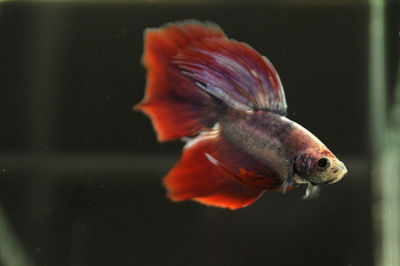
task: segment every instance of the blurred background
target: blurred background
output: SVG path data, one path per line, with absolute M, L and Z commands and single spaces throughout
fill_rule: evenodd
M 400 234 L 400 74 L 399 70 L 400 42 L 400 4 L 396 1 L 327 0 L 291 1 L 155 1 L 0 1 L 0 74 L 1 82 L 0 113 L 1 119 L 0 142 L 0 265 L 286 265 L 374 265 L 399 266 Z M 131 108 L 143 98 L 146 72 L 141 63 L 143 29 L 189 18 L 214 22 L 220 25 L 229 37 L 246 42 L 271 60 L 279 73 L 285 89 L 288 105 L 288 117 L 304 126 L 321 139 L 347 166 L 349 173 L 340 183 L 323 187 L 319 197 L 310 201 L 301 200 L 305 186 L 284 195 L 277 192 L 267 192 L 254 205 L 235 211 L 206 207 L 193 202 L 174 203 L 167 200 L 160 180 L 180 157 L 182 142 L 158 144 L 149 119 Z

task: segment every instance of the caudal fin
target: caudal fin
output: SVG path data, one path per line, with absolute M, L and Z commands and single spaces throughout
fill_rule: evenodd
M 173 62 L 175 57 L 181 50 L 197 42 L 215 38 L 225 38 L 224 34 L 220 28 L 210 23 L 204 24 L 194 21 L 189 21 L 179 24 L 169 24 L 159 29 L 148 29 L 145 33 L 145 51 L 143 56 L 144 64 L 148 70 L 147 77 L 146 95 L 143 101 L 134 108 L 141 110 L 150 116 L 160 141 L 172 140 L 186 136 L 194 135 L 200 131 L 212 127 L 216 120 L 216 112 L 217 108 L 216 103 L 209 94 L 199 88 L 195 81 L 191 78 L 183 74 L 181 69 Z

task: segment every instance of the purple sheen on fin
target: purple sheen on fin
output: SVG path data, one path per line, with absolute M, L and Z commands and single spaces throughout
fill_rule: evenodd
M 254 109 L 252 101 L 249 95 L 246 94 L 246 90 L 242 89 L 240 93 L 238 86 L 233 83 L 229 82 L 225 76 L 217 71 L 210 69 L 206 69 L 202 70 L 207 63 L 207 61 L 197 62 L 175 60 L 174 63 L 180 67 L 183 74 L 197 81 L 196 84 L 202 89 L 222 100 L 228 105 L 238 110 L 250 110 Z
M 238 182 L 254 189 L 269 190 L 280 188 L 282 182 L 277 173 L 273 168 L 262 163 L 251 155 L 238 147 L 228 139 L 221 133 L 219 134 L 217 144 L 214 149 L 204 153 L 208 160 L 226 174 L 227 174 L 233 178 Z M 243 174 L 245 173 L 251 173 L 249 174 Z
M 222 100 L 228 105 L 233 108 L 237 110 L 244 111 L 251 111 L 254 109 L 250 107 L 250 103 L 246 104 L 242 103 L 242 101 L 239 101 L 228 95 L 224 93 L 224 91 L 212 85 L 206 84 L 204 82 L 204 85 L 199 82 L 195 82 L 200 88 L 217 97 Z
M 181 201 L 191 199 L 207 205 L 236 209 L 247 206 L 259 198 L 263 192 L 263 190 L 256 189 L 245 186 L 221 170 L 212 163 L 210 161 L 205 154 L 212 153 L 218 153 L 217 149 L 221 145 L 225 145 L 223 140 L 216 132 L 203 133 L 191 141 L 186 145 L 181 159 L 169 173 L 164 180 L 164 184 L 168 190 L 168 197 L 175 201 Z
M 243 185 L 252 189 L 269 190 L 279 187 L 280 181 L 276 180 L 278 182 L 273 182 L 271 183 L 270 181 L 266 182 L 269 176 L 265 176 L 257 174 L 250 172 L 243 168 L 239 168 L 239 172 L 237 173 L 232 172 L 232 171 L 223 165 L 216 159 L 214 157 L 207 153 L 205 153 L 206 157 L 216 166 L 221 170 L 230 176 Z
M 217 97 L 224 101 L 228 105 L 239 110 L 268 110 L 282 115 L 286 115 L 286 101 L 282 85 L 278 75 L 275 69 L 268 59 L 260 55 L 252 48 L 246 44 L 224 38 L 211 38 L 206 40 L 199 42 L 181 51 L 174 59 L 173 63 L 177 65 L 181 70 L 183 74 L 188 76 L 197 81 L 200 88 Z

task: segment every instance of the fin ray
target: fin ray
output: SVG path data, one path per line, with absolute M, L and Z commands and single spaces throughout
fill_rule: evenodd
M 223 136 L 219 131 L 215 131 L 205 133 L 188 142 L 181 159 L 170 172 L 164 180 L 164 183 L 168 190 L 168 197 L 176 201 L 180 201 L 192 199 L 204 204 L 235 209 L 247 206 L 252 203 L 267 189 L 278 189 L 282 182 L 274 171 L 261 163 L 251 156 L 237 147 Z M 253 172 L 263 177 L 257 184 L 245 178 L 253 178 L 249 175 L 245 176 L 240 176 L 240 168 L 247 168 L 249 172 Z M 222 168 L 217 164 L 221 163 Z
M 239 110 L 245 111 L 262 109 L 272 111 L 285 116 L 287 107 L 285 96 L 279 76 L 271 63 L 267 58 L 262 56 L 247 44 L 224 38 L 214 38 L 203 42 L 199 42 L 181 51 L 176 57 L 174 61 L 182 70 L 184 74 L 205 84 L 201 88 L 206 91 L 223 100 L 230 106 Z
M 218 108 L 210 95 L 198 88 L 192 79 L 182 74 L 180 70 L 173 62 L 174 58 L 180 50 L 195 43 L 208 38 L 221 38 L 225 36 L 222 30 L 216 25 L 209 23 L 200 23 L 193 20 L 189 20 L 182 23 L 176 24 L 171 23 L 158 29 L 147 29 L 145 32 L 145 51 L 143 57 L 144 64 L 148 70 L 147 77 L 146 93 L 142 102 L 135 106 L 135 109 L 141 110 L 151 117 L 154 126 L 160 141 L 171 140 L 194 135 L 200 131 L 211 127 L 215 122 Z

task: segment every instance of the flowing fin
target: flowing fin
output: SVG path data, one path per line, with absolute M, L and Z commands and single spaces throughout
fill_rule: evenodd
M 249 171 L 244 168 L 240 167 L 238 173 L 233 172 L 212 156 L 206 152 L 206 157 L 216 166 L 229 175 L 244 185 L 251 188 L 256 188 L 262 190 L 272 190 L 276 189 L 279 182 L 273 182 L 272 183 L 270 179 L 266 179 L 266 175 L 262 175 Z M 267 174 L 271 177 L 274 173 L 272 172 Z M 278 186 L 281 190 L 282 187 L 283 186 Z M 289 187 L 290 190 L 293 187 Z
M 183 49 L 197 42 L 205 41 L 211 38 L 223 38 L 224 34 L 220 28 L 213 24 L 209 23 L 204 24 L 194 21 L 188 21 L 178 24 L 169 24 L 159 29 L 148 29 L 145 33 L 145 51 L 143 56 L 144 64 L 148 70 L 147 79 L 146 94 L 144 100 L 134 108 L 143 111 L 150 116 L 160 141 L 171 140 L 187 136 L 191 136 L 196 134 L 200 131 L 211 127 L 215 124 L 218 108 L 217 104 L 209 94 L 200 89 L 192 79 L 182 74 L 181 70 L 173 62 L 175 56 Z
M 243 111 L 268 110 L 282 115 L 286 115 L 287 106 L 284 91 L 278 74 L 269 60 L 259 54 L 247 44 L 224 38 L 214 38 L 206 41 L 198 42 L 183 50 L 175 57 L 174 63 L 182 69 L 182 73 L 196 80 L 199 87 L 204 90 L 222 100 L 231 107 Z
M 282 182 L 274 170 L 268 168 L 253 157 L 240 149 L 224 137 L 217 129 L 200 135 L 186 144 L 182 158 L 163 181 L 168 190 L 168 197 L 176 201 L 182 201 L 191 199 L 209 205 L 228 208 L 235 209 L 247 206 L 257 200 L 266 189 L 279 189 Z M 246 174 L 244 175 L 241 169 L 246 169 Z M 257 181 L 253 180 L 253 176 L 260 179 Z

